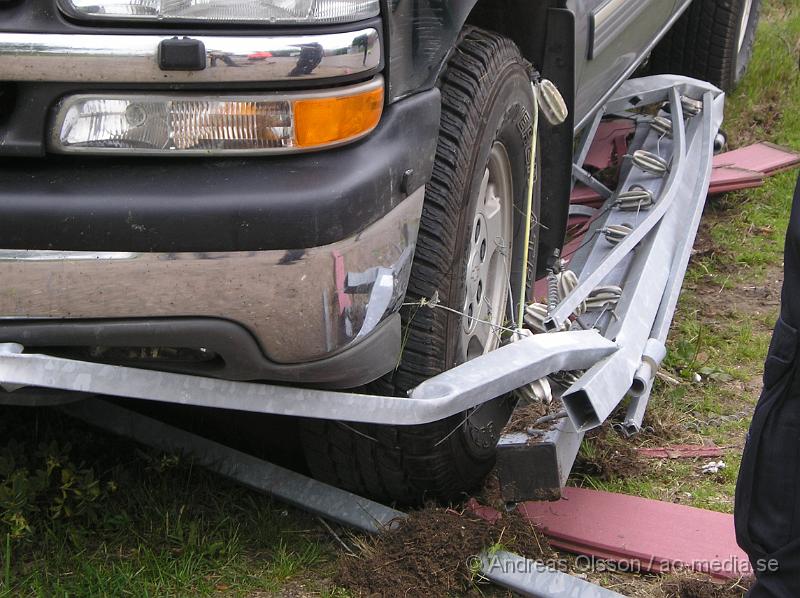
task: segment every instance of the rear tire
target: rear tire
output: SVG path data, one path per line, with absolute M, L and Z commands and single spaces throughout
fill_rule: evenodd
M 742 78 L 752 55 L 760 8 L 761 0 L 693 0 L 690 6 L 652 52 L 650 59 L 651 73 L 665 73 L 685 75 L 707 81 L 727 92 L 732 91 Z
M 442 112 L 438 144 L 432 179 L 428 185 L 407 299 L 407 303 L 438 296 L 441 303 L 457 311 L 507 325 L 509 275 L 514 299 L 518 298 L 522 269 L 536 263 L 537 225 L 532 230 L 528 264 L 523 263 L 525 211 L 533 111 L 530 69 L 513 43 L 499 35 L 476 29 L 466 29 L 441 78 Z M 458 500 L 479 484 L 493 467 L 497 440 L 514 407 L 507 395 L 442 421 L 412 426 L 380 426 L 317 420 L 303 422 L 303 440 L 308 466 L 316 478 L 378 500 L 414 504 L 429 499 Z M 442 309 L 412 306 L 403 310 L 404 348 L 398 369 L 371 385 L 370 392 L 400 396 L 426 379 L 497 346 L 500 340 L 494 329 Z M 533 222 L 538 224 L 539 194 L 538 183 L 534 191 Z

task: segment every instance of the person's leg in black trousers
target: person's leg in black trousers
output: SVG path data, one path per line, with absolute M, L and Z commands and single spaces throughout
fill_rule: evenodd
M 785 248 L 785 269 L 780 316 L 776 325 L 765 365 L 763 390 L 755 410 L 744 451 L 736 491 L 735 518 L 737 541 L 750 558 L 758 580 L 748 595 L 753 598 L 770 597 L 800 598 L 800 374 L 797 330 L 800 325 L 800 177 L 795 192 Z

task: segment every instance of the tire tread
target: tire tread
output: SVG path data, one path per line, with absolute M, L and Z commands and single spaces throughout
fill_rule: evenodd
M 465 487 L 481 482 L 493 464 L 471 458 L 458 433 L 441 442 L 464 418 L 460 414 L 431 424 L 399 427 L 347 424 L 335 421 L 308 420 L 302 432 L 308 463 L 313 474 L 324 481 L 379 500 L 417 504 L 431 497 L 447 500 L 458 500 Z M 458 226 L 458 216 L 465 188 L 469 184 L 471 148 L 477 143 L 481 122 L 481 108 L 487 101 L 491 86 L 485 80 L 488 74 L 499 72 L 511 61 L 525 64 L 515 45 L 500 35 L 469 27 L 464 31 L 441 79 L 442 108 L 436 158 L 431 179 L 427 187 L 407 301 L 412 302 L 431 297 L 438 291 L 440 300 L 447 305 Z M 442 348 L 447 329 L 447 314 L 444 310 L 412 309 L 402 315 L 405 341 L 401 363 L 393 373 L 371 384 L 369 390 L 386 395 L 401 396 L 424 380 L 447 369 Z M 366 436 L 352 433 L 354 428 Z
M 652 52 L 650 58 L 650 70 L 654 73 L 668 73 L 684 75 L 708 81 L 726 91 L 732 90 L 737 83 L 738 45 L 738 30 L 741 5 L 739 0 L 694 0 Z M 750 52 L 752 47 L 744 47 L 743 51 Z

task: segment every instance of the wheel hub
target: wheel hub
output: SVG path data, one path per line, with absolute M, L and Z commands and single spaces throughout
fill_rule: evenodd
M 513 216 L 513 192 L 510 161 L 507 151 L 501 142 L 494 141 L 480 187 L 470 237 L 466 270 L 466 290 L 462 313 L 461 334 L 462 362 L 492 350 L 498 346 L 500 341 L 500 328 L 504 323 L 509 286 Z

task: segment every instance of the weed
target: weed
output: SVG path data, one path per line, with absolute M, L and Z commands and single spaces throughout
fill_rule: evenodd
M 11 532 L 5 534 L 4 564 L 4 588 L 8 591 L 11 587 L 11 572 L 12 550 L 12 545 Z

